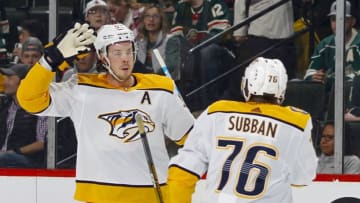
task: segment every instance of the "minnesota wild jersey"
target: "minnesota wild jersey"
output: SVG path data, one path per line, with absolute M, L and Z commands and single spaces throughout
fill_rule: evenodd
M 328 78 L 335 79 L 335 35 L 330 35 L 321 41 L 315 49 L 313 54 L 311 60 L 309 67 L 304 77 L 305 79 L 310 80 L 315 73 L 321 69 L 326 73 Z M 352 29 L 352 37 L 345 46 L 345 58 L 344 75 L 346 80 L 352 80 L 355 76 L 360 74 L 360 33 L 354 29 Z
M 192 42 L 194 45 L 202 41 L 210 35 L 214 35 L 230 26 L 230 17 L 227 5 L 225 3 L 223 0 L 204 0 L 202 6 L 195 8 L 191 7 L 191 5 L 188 1 L 184 1 L 180 0 L 175 6 L 175 11 L 172 22 L 172 26 L 171 33 L 175 35 L 182 35 Z

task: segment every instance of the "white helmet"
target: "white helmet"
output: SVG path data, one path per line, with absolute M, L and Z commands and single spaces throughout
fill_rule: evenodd
M 103 52 L 106 57 L 107 55 L 107 47 L 118 42 L 131 41 L 133 44 L 135 55 L 137 50 L 136 51 L 135 37 L 133 31 L 132 31 L 124 25 L 119 23 L 117 24 L 110 24 L 104 25 L 98 30 L 96 39 L 94 42 L 94 46 L 98 55 L 102 54 Z
M 241 89 L 246 101 L 249 101 L 251 95 L 265 96 L 266 95 L 272 95 L 277 99 L 280 104 L 284 99 L 288 77 L 285 68 L 283 64 L 280 60 L 276 59 L 268 59 L 261 57 L 259 57 L 249 64 L 245 71 L 244 77 L 242 79 L 241 85 Z
M 100 59 L 101 59 L 101 54 L 103 54 L 103 59 L 107 62 L 102 64 L 109 72 L 113 77 L 119 81 L 122 81 L 114 72 L 111 67 L 111 63 L 108 57 L 107 50 L 108 46 L 119 42 L 124 42 L 128 41 L 132 42 L 134 53 L 133 62 L 135 62 L 136 58 L 137 47 L 136 46 L 134 33 L 128 28 L 124 25 L 119 23 L 120 24 L 110 24 L 104 25 L 98 30 L 96 39 L 94 42 L 94 46 L 97 54 Z

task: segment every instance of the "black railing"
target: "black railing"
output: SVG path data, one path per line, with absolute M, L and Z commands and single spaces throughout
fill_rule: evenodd
M 260 52 L 254 56 L 246 60 L 240 64 L 234 67 L 220 75 L 209 81 L 203 84 L 199 87 L 191 91 L 184 96 L 189 97 L 196 93 L 202 89 L 221 79 L 226 76 L 234 72 L 240 68 L 244 66 L 252 61 L 256 58 L 262 55 L 279 46 L 299 36 L 308 32 L 309 32 L 310 28 L 308 27 L 294 33 L 293 35 L 288 38 L 282 40 L 278 42 L 264 50 Z
M 207 46 L 213 42 L 218 40 L 220 39 L 227 34 L 236 30 L 243 26 L 248 24 L 253 21 L 262 16 L 284 4 L 288 2 L 290 0 L 282 0 L 278 2 L 277 2 L 265 9 L 251 16 L 244 19 L 244 20 L 237 24 L 221 32 L 202 42 L 188 51 L 191 53 L 193 53 L 199 49 L 203 48 L 203 47 Z

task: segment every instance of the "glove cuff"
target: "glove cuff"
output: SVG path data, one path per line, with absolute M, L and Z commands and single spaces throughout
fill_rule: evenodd
M 45 55 L 43 55 L 39 60 L 39 64 L 45 68 L 50 71 L 53 71 L 53 69 L 50 64 L 49 64 L 45 58 Z
M 63 63 L 64 59 L 63 55 L 61 53 L 56 47 L 57 46 L 50 46 L 46 48 L 45 47 L 44 54 L 44 58 L 49 65 L 50 65 L 53 72 L 55 72 L 57 70 L 59 65 Z

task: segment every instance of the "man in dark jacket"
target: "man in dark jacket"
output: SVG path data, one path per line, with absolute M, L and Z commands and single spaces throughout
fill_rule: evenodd
M 3 98 L 0 107 L 0 167 L 10 168 L 11 167 L 40 167 L 44 165 L 44 148 L 45 138 L 47 131 L 47 117 L 39 117 L 28 113 L 19 106 L 16 99 L 16 92 L 21 81 L 26 75 L 29 69 L 30 69 L 28 65 L 21 64 L 17 64 L 7 68 L 0 68 L 0 72 L 6 76 L 4 83 L 4 92 L 6 96 Z

